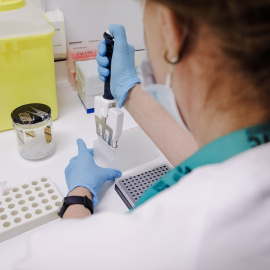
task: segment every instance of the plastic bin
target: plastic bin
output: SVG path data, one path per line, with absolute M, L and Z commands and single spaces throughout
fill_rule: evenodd
M 12 129 L 12 121 L 9 114 L 16 108 L 22 105 L 32 103 L 42 103 L 48 105 L 52 110 L 52 118 L 56 119 L 58 114 L 55 77 L 53 47 L 52 38 L 54 31 L 41 11 L 30 3 L 25 4 L 25 0 L 6 0 L 0 2 L 0 93 L 1 97 L 0 102 L 0 113 L 1 117 L 0 126 L 0 131 Z

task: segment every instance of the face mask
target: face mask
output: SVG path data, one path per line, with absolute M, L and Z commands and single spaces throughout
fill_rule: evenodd
M 147 56 L 146 60 L 143 61 L 141 65 L 142 81 L 142 89 L 149 93 L 153 98 L 169 112 L 172 116 L 185 130 L 189 132 L 188 128 L 184 122 L 182 117 L 177 107 L 175 98 L 174 93 L 171 87 L 171 76 L 170 72 L 167 76 L 166 83 L 165 85 L 157 84 L 154 76 L 150 61 L 149 60 Z

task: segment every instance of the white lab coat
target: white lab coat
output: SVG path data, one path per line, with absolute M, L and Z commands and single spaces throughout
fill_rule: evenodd
M 176 185 L 161 193 L 130 214 L 101 213 L 82 220 L 64 220 L 56 224 L 47 226 L 44 230 L 31 237 L 28 257 L 18 263 L 15 269 L 39 270 L 44 269 L 48 270 L 61 269 L 69 270 L 88 269 L 137 269 L 147 269 L 219 270 L 223 269 L 236 270 L 246 270 L 250 269 L 263 270 L 270 270 L 270 143 L 243 153 L 221 164 L 204 166 L 195 170 Z

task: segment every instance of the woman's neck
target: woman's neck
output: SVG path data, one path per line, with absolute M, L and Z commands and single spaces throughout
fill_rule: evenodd
M 233 111 L 224 112 L 216 110 L 206 112 L 202 114 L 195 120 L 196 124 L 192 125 L 191 131 L 195 138 L 200 148 L 209 143 L 223 136 L 238 130 L 259 124 L 270 121 L 269 117 L 259 108 L 255 108 L 253 105 L 253 110 L 251 107 L 246 111 L 240 106 L 239 110 Z
M 199 146 L 201 147 L 225 135 L 240 129 L 246 128 L 251 126 L 270 121 L 270 115 L 269 110 L 263 106 L 262 97 L 257 93 L 260 93 L 259 89 L 254 89 L 252 85 L 241 77 L 241 75 L 237 74 L 232 75 L 224 72 L 224 75 L 218 77 L 218 83 L 212 84 L 203 83 L 201 91 L 207 93 L 202 97 L 201 102 L 197 104 L 197 108 L 193 108 L 193 119 L 191 119 L 191 128 Z M 203 84 L 206 88 L 203 89 Z

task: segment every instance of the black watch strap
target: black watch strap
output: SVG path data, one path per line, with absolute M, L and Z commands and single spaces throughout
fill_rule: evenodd
M 94 212 L 93 202 L 86 196 L 82 197 L 83 196 L 68 196 L 70 197 L 65 197 L 63 201 L 63 204 L 58 213 L 58 216 L 62 218 L 65 212 L 69 206 L 75 204 L 79 204 L 84 205 L 85 208 L 89 209 L 92 215 Z

